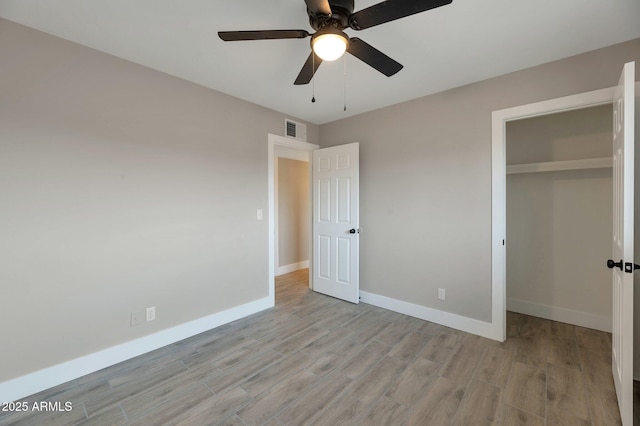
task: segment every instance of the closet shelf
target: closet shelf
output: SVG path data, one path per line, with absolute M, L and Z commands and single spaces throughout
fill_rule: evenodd
M 613 161 L 612 157 L 605 157 L 603 158 L 595 158 L 576 160 L 557 161 L 536 163 L 532 163 L 508 165 L 506 167 L 506 174 L 542 172 L 589 169 L 610 168 L 613 166 Z

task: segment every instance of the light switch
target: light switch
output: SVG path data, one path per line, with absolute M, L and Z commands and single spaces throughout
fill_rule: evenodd
M 257 220 L 263 220 L 263 211 L 262 209 L 258 209 L 257 212 Z

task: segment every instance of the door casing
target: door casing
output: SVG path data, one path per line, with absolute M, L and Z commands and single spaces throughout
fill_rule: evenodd
M 491 334 L 494 339 L 501 341 L 506 340 L 506 247 L 503 243 L 506 239 L 506 123 L 510 121 L 540 116 L 603 105 L 612 103 L 615 88 L 611 87 L 594 91 L 529 104 L 496 111 L 492 112 L 492 239 L 491 243 L 492 275 L 492 315 Z

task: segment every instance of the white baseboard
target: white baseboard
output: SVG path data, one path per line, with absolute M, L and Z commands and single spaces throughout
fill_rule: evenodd
M 291 264 L 277 267 L 276 276 L 278 276 L 282 275 L 302 269 L 309 268 L 309 260 Z
M 449 327 L 466 332 L 499 341 L 502 339 L 501 333 L 496 331 L 495 326 L 491 323 L 481 321 L 451 313 L 383 296 L 362 291 L 361 290 L 360 295 L 362 302 L 407 315 Z
M 274 306 L 272 298 L 267 297 L 192 321 L 146 336 L 87 355 L 38 371 L 0 383 L 0 403 L 14 401 L 97 371 L 173 343 L 269 308 Z
M 543 305 L 515 299 L 507 298 L 507 310 L 514 312 L 543 318 L 598 330 L 611 333 L 612 328 L 612 318 L 605 316 L 553 306 Z

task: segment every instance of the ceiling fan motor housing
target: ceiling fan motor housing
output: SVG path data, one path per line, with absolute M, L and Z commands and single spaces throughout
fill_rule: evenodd
M 315 14 L 309 11 L 308 10 L 310 24 L 313 29 L 317 31 L 329 26 L 341 30 L 346 29 L 349 25 L 349 16 L 353 13 L 354 5 L 354 0 L 328 0 L 331 8 L 332 15 L 329 16 L 320 14 Z

